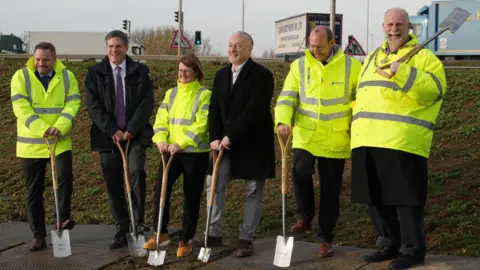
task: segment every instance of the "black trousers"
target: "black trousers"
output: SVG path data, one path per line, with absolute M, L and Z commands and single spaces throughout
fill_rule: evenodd
M 310 223 L 315 215 L 315 205 L 313 179 L 315 159 L 317 163 L 320 179 L 320 196 L 318 220 L 320 229 L 319 236 L 321 241 L 331 242 L 334 238 L 333 231 L 339 216 L 339 199 L 341 188 L 342 179 L 345 163 L 345 159 L 336 159 L 320 157 L 315 157 L 308 151 L 301 149 L 293 149 L 294 158 L 293 175 L 293 181 L 296 199 L 297 211 L 299 218 Z
M 186 242 L 191 239 L 195 235 L 198 222 L 201 199 L 204 187 L 205 179 L 209 164 L 209 153 L 179 153 L 175 155 L 168 173 L 168 177 L 165 204 L 161 228 L 161 233 L 167 233 L 167 228 L 170 216 L 170 201 L 172 189 L 179 176 L 183 173 L 184 208 L 184 212 L 182 222 L 183 232 L 179 240 Z M 162 186 L 163 172 L 163 167 L 161 163 L 158 170 L 158 178 L 155 183 L 154 204 L 153 211 L 154 221 L 153 219 L 154 231 L 157 231 L 158 222 L 159 206 Z
M 117 147 L 113 152 L 100 152 L 101 167 L 109 199 L 110 209 L 116 225 L 117 236 L 123 234 L 129 231 L 130 225 L 128 203 L 126 199 L 126 191 L 124 187 L 125 182 L 124 177 L 123 163 L 121 154 Z M 130 177 L 132 204 L 134 218 L 137 225 L 144 223 L 144 215 L 146 192 L 146 176 L 145 167 L 146 149 L 136 140 L 132 140 L 130 144 L 128 152 L 128 168 Z M 125 150 L 126 143 L 122 142 L 123 148 Z
M 46 169 L 46 165 L 50 163 L 50 158 L 44 158 L 40 159 L 32 158 L 22 158 L 21 161 L 22 166 L 26 180 L 28 196 L 28 219 L 31 231 L 32 231 L 35 237 L 46 237 L 45 215 L 43 201 L 43 197 Z M 56 161 L 58 185 L 58 195 L 59 205 L 60 223 L 70 218 L 71 200 L 73 187 L 72 160 L 72 151 L 66 151 L 56 157 Z
M 402 253 L 414 256 L 424 257 L 426 253 L 426 246 L 424 232 L 424 206 L 396 206 L 374 205 L 369 205 L 369 213 L 375 229 L 378 238 L 377 243 L 380 247 L 386 247 L 398 250 Z

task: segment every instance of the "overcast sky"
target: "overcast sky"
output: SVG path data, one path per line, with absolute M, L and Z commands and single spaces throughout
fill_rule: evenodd
M 179 0 L 50 0 L 38 1 L 34 0 L 12 1 L 2 0 L 0 11 L 0 31 L 4 34 L 13 33 L 17 35 L 22 35 L 24 31 L 108 31 L 122 28 L 122 20 L 127 19 L 131 20 L 131 28 L 154 27 L 164 25 L 175 25 L 174 12 L 178 10 Z M 383 40 L 383 34 L 381 28 L 384 12 L 389 8 L 398 6 L 406 9 L 412 15 L 425 5 L 431 5 L 431 0 L 337 0 L 336 5 L 336 12 L 343 15 L 343 47 L 345 48 L 348 35 L 354 35 L 363 47 L 367 50 L 371 50 L 373 45 L 378 46 Z M 275 47 L 275 21 L 292 16 L 304 13 L 330 13 L 330 0 L 245 0 L 245 31 L 252 34 L 255 42 L 254 54 L 258 56 L 266 49 Z M 220 51 L 225 54 L 230 33 L 242 29 L 242 0 L 183 0 L 184 22 L 184 28 L 192 32 L 198 30 L 202 31 L 202 37 L 211 36 L 214 53 Z M 368 1 L 370 9 L 369 24 L 370 41 L 369 48 L 365 47 L 367 32 L 367 5 Z

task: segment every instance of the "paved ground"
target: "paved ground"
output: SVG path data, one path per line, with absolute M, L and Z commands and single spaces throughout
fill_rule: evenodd
M 47 250 L 39 252 L 28 252 L 28 246 L 32 236 L 27 223 L 21 222 L 8 222 L 0 224 L 0 269 L 39 269 L 100 269 L 105 268 L 112 269 L 116 268 L 113 264 L 118 261 L 128 259 L 129 255 L 127 248 L 113 251 L 108 250 L 108 245 L 113 233 L 113 226 L 107 225 L 78 225 L 70 233 L 72 256 L 64 258 L 54 258 L 51 243 L 51 236 L 46 237 L 49 245 Z M 336 256 L 331 258 L 319 259 L 317 255 L 318 244 L 303 242 L 295 242 L 292 256 L 291 269 L 350 269 L 354 270 L 361 269 L 370 270 L 387 268 L 388 263 L 367 264 L 360 259 L 361 255 L 371 252 L 371 250 L 346 247 L 336 247 Z M 255 256 L 243 259 L 237 259 L 233 255 L 221 256 L 216 255 L 216 249 L 212 251 L 211 259 L 208 264 L 202 265 L 194 258 L 189 259 L 196 261 L 195 265 L 207 270 L 212 269 L 274 269 L 273 262 L 276 239 L 263 239 L 255 242 Z M 449 257 L 429 255 L 425 265 L 414 269 L 480 269 L 480 258 L 456 257 Z M 167 256 L 165 268 L 183 269 L 188 265 L 173 256 Z

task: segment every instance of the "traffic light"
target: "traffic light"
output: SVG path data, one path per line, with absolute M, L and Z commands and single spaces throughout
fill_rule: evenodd
M 179 13 L 177 10 L 175 13 L 175 21 L 178 22 Z
M 195 31 L 195 43 L 196 45 L 200 45 L 201 43 L 201 31 Z
M 128 26 L 128 20 L 123 20 L 123 29 L 125 30 L 129 29 L 127 28 Z

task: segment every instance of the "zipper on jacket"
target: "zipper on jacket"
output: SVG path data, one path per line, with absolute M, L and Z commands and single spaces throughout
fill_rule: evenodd
M 310 68 L 309 66 L 307 72 L 308 76 L 307 74 L 307 81 L 309 85 L 310 83 Z

